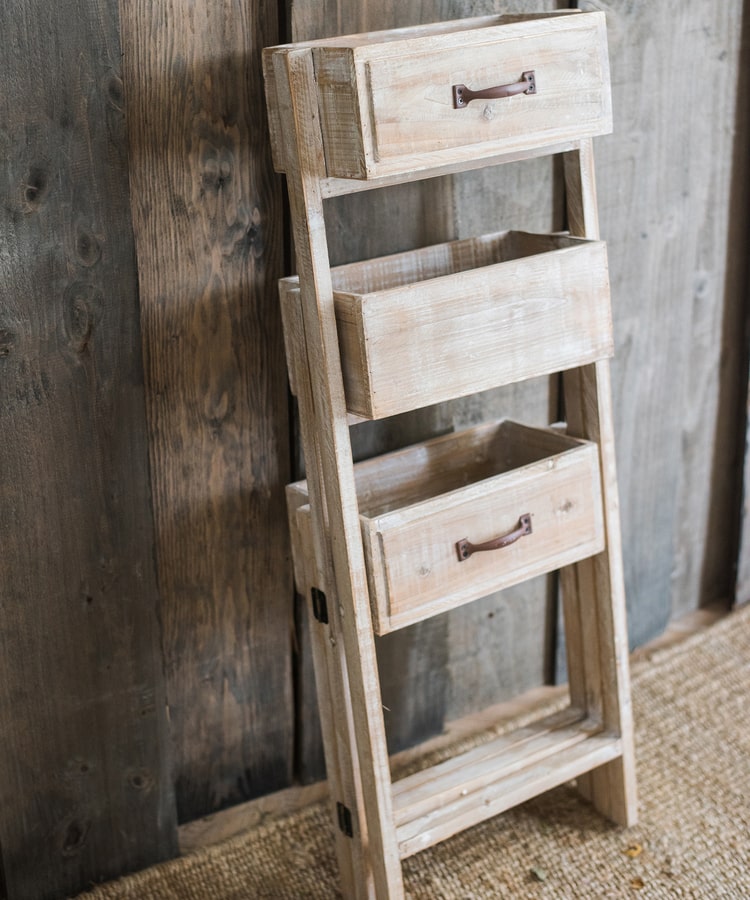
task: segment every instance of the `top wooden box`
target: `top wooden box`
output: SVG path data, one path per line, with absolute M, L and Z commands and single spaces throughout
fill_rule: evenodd
M 567 12 L 487 17 L 268 48 L 263 53 L 274 161 L 277 171 L 285 171 L 285 152 L 275 94 L 274 56 L 302 50 L 312 51 L 327 173 L 331 177 L 364 179 L 456 165 L 466 161 L 534 150 L 611 132 L 611 104 L 604 14 Z M 516 93 L 497 99 L 476 99 L 461 107 L 454 107 L 454 86 L 463 85 L 472 92 L 510 85 L 528 86 L 523 74 L 533 72 L 534 92 Z

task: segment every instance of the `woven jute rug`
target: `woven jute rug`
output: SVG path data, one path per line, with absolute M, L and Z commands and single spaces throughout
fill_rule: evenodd
M 580 798 L 571 786 L 564 786 L 407 860 L 404 866 L 407 895 L 414 900 L 472 900 L 476 898 L 750 898 L 750 606 L 633 669 L 633 683 L 641 821 L 629 831 L 607 823 Z M 99 888 L 85 895 L 86 900 L 235 900 L 261 898 L 328 900 L 339 896 L 331 831 L 325 806 L 317 804 L 245 835 Z

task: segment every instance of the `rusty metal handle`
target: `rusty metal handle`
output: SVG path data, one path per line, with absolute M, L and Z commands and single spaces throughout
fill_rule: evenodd
M 473 544 L 467 539 L 463 539 L 455 543 L 459 562 L 468 559 L 474 552 L 489 551 L 503 548 L 515 542 L 524 536 L 532 533 L 531 515 L 528 513 L 521 516 L 515 529 L 490 541 L 479 544 Z
M 473 99 L 499 99 L 519 94 L 536 94 L 535 70 L 522 72 L 520 81 L 472 92 L 465 84 L 457 84 L 452 86 L 454 108 L 458 109 L 466 107 Z

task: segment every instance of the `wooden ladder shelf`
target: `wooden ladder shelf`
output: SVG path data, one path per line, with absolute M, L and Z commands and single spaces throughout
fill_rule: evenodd
M 290 381 L 298 402 L 308 479 L 287 488 L 296 581 L 315 617 L 313 653 L 342 888 L 346 897 L 403 898 L 401 859 L 572 778 L 601 813 L 624 826 L 636 822 L 636 797 L 624 595 L 608 361 L 613 349 L 605 245 L 599 241 L 591 138 L 612 129 L 604 15 L 596 12 L 491 17 L 268 48 L 264 63 L 275 166 L 287 176 L 299 276 L 282 280 L 280 290 Z M 391 782 L 374 641 L 380 635 L 553 570 L 560 570 L 571 706 L 418 773 Z M 564 155 L 569 235 L 542 235 L 502 232 L 340 267 L 330 267 L 323 204 L 332 196 L 554 153 Z M 348 427 L 362 418 L 376 419 L 511 382 L 562 372 L 567 427 L 539 429 L 508 421 L 484 424 L 354 465 Z

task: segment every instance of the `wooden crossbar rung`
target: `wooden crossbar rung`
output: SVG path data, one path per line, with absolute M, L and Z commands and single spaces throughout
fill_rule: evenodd
M 596 767 L 617 758 L 622 752 L 619 738 L 601 730 L 599 726 L 575 711 L 568 710 L 455 757 L 442 764 L 401 780 L 394 785 L 394 809 L 400 855 L 404 858 Z

